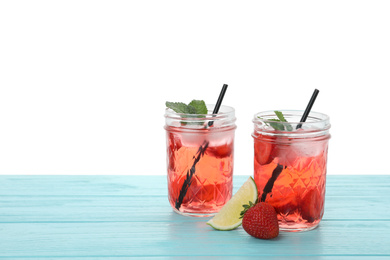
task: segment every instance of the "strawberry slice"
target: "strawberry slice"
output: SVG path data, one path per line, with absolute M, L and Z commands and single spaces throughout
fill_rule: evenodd
M 320 220 L 322 216 L 324 203 L 323 199 L 320 193 L 317 189 L 310 189 L 305 195 L 302 199 L 301 204 L 301 214 L 303 219 L 307 220 L 307 222 L 311 223 L 317 220 Z
M 169 148 L 173 151 L 179 150 L 182 146 L 181 140 L 180 140 L 179 136 L 173 133 L 169 133 L 168 140 L 169 144 Z
M 258 140 L 255 139 L 254 147 L 255 153 L 255 158 L 257 162 L 261 165 L 265 165 L 271 163 L 274 158 L 273 154 L 275 153 L 275 145 L 272 143 L 262 141 L 257 139 Z
M 298 203 L 296 197 L 294 196 L 289 196 L 291 197 L 283 198 L 278 201 L 270 203 L 274 206 L 275 210 L 278 214 L 286 216 L 287 215 L 292 214 L 296 211 L 298 207 Z
M 176 135 L 172 133 L 169 133 L 168 138 L 168 143 L 169 147 L 167 148 L 168 150 L 168 169 L 174 171 L 175 171 L 175 159 L 176 161 L 175 155 L 175 151 L 179 150 L 182 146 L 182 144 L 180 138 Z
M 206 153 L 214 157 L 218 158 L 222 158 L 230 156 L 232 154 L 234 147 L 233 149 L 233 144 L 229 143 L 231 144 L 226 144 L 219 146 L 214 146 L 210 147 L 210 146 L 206 149 Z

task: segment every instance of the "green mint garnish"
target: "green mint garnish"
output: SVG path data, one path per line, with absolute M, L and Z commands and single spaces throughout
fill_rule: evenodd
M 279 119 L 281 122 L 287 122 L 287 121 L 284 117 L 283 113 L 279 111 L 274 111 L 276 115 Z
M 269 119 L 269 121 L 273 121 L 275 122 L 271 122 L 269 123 L 271 127 L 272 127 L 276 130 L 283 131 L 285 130 L 285 128 L 283 124 L 277 122 L 281 122 L 281 120 L 277 119 Z
M 195 108 L 196 114 L 207 114 L 208 112 L 205 102 L 202 100 L 192 100 L 189 104 L 188 106 L 191 106 Z
M 166 107 L 170 108 L 171 109 L 177 113 L 186 114 L 195 114 L 204 115 L 208 113 L 207 107 L 204 101 L 202 100 L 192 100 L 188 105 L 182 102 L 166 102 Z M 202 125 L 204 123 L 200 122 L 189 122 L 192 124 L 198 124 Z M 184 125 L 188 124 L 185 122 L 180 122 Z M 196 116 L 200 118 L 204 116 Z
M 177 113 L 190 114 L 207 114 L 208 111 L 205 102 L 202 100 L 193 100 L 187 105 L 182 102 L 166 102 L 166 107 L 170 108 L 171 109 Z
M 267 121 L 274 121 L 268 124 L 276 130 L 282 131 L 286 130 L 289 131 L 293 131 L 293 127 L 289 124 L 282 124 L 278 122 L 288 122 L 285 118 L 282 112 L 278 111 L 274 111 L 278 119 L 270 119 Z
M 279 111 L 274 111 L 277 116 L 281 122 L 287 122 L 287 121 L 284 117 L 283 113 Z M 293 129 L 291 125 L 289 124 L 285 124 L 286 130 L 289 131 L 293 131 Z
M 190 114 L 195 114 L 195 108 L 191 106 L 186 105 L 185 103 L 179 102 L 166 102 L 166 107 L 170 108 L 171 109 L 177 113 Z

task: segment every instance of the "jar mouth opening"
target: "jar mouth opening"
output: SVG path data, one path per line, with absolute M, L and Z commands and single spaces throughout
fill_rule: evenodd
M 300 122 L 302 116 L 304 112 L 303 110 L 275 110 L 282 112 L 287 122 L 274 121 L 278 118 L 274 110 L 270 110 L 257 113 L 254 115 L 253 122 L 255 125 L 255 132 L 286 134 L 302 134 L 310 132 L 326 131 L 330 129 L 330 125 L 329 116 L 325 114 L 317 112 L 311 111 L 305 122 Z
M 303 123 L 308 124 L 313 123 L 317 123 L 329 121 L 329 117 L 325 114 L 317 112 L 310 112 L 305 122 L 300 122 L 300 120 L 304 112 L 303 110 L 269 110 L 267 111 L 259 112 L 254 115 L 254 121 L 258 119 L 259 121 L 268 122 L 273 122 L 272 119 L 278 119 L 278 118 L 275 113 L 275 111 L 279 111 L 283 113 L 284 116 L 288 122 L 281 122 L 279 123 L 288 124 L 296 124 Z M 291 118 L 295 119 L 292 121 L 287 119 Z
M 227 127 L 235 127 L 235 121 L 236 121 L 234 108 L 227 106 L 221 106 L 217 114 L 213 114 L 212 112 L 215 106 L 214 104 L 207 104 L 208 114 L 192 114 L 176 113 L 171 109 L 167 108 L 165 111 L 165 116 L 166 126 L 179 128 L 183 130 L 185 129 L 190 130 L 210 129 L 215 130 Z

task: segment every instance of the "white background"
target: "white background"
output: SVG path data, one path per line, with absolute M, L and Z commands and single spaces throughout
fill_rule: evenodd
M 163 128 L 165 100 L 189 102 L 193 99 L 203 99 L 208 103 L 215 103 L 223 83 L 230 84 L 223 103 L 236 108 L 237 124 L 235 151 L 235 174 L 253 175 L 252 118 L 256 112 L 273 109 L 304 109 L 314 89 L 321 91 L 312 110 L 329 114 L 332 123 L 328 167 L 328 174 L 388 174 L 389 141 L 390 29 L 390 1 L 197 1 L 144 0 L 140 1 L 0 1 L 0 174 L 166 174 L 165 133 Z

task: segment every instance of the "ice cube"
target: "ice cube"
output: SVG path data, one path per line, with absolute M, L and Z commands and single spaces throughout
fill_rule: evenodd
M 300 156 L 301 157 L 313 157 L 317 156 L 321 154 L 323 150 L 323 145 L 322 147 L 321 143 L 315 142 L 301 142 L 297 143 L 293 143 L 292 145 L 292 149 L 294 149 L 296 154 Z
M 319 155 L 323 152 L 323 147 L 321 143 L 309 142 L 295 142 L 297 143 L 292 143 L 288 145 L 281 145 L 277 146 L 277 153 L 276 157 L 278 158 L 278 163 L 285 166 L 292 166 L 298 159 L 303 158 L 315 157 Z

